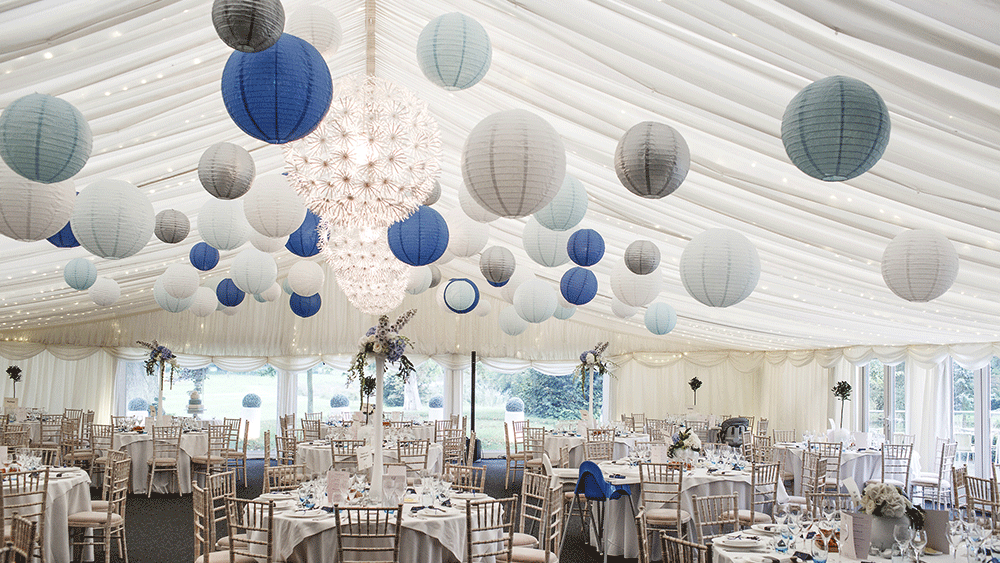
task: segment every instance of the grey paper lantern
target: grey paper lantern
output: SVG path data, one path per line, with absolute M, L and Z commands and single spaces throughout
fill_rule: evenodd
M 215 199 L 210 199 L 203 204 L 198 215 L 198 229 L 203 240 L 213 247 L 221 251 L 236 249 L 247 242 L 251 228 L 244 214 L 242 201 L 227 201 Z
M 662 278 L 661 274 L 640 275 L 634 274 L 622 265 L 612 271 L 611 280 L 612 291 L 617 298 L 625 304 L 632 307 L 643 307 L 655 300 L 661 290 Z
M 69 180 L 51 184 L 43 184 L 29 180 L 17 174 L 0 162 L 0 233 L 15 240 L 24 241 L 36 241 L 45 239 L 59 233 L 69 220 L 73 212 L 76 194 L 73 181 Z
M 459 190 L 459 203 L 462 210 L 468 217 L 475 221 L 482 223 L 489 223 L 499 218 L 499 215 L 493 213 L 487 210 L 478 203 L 469 192 L 467 188 L 463 185 Z
M 540 323 L 553 316 L 558 305 L 557 292 L 549 283 L 539 279 L 533 279 L 525 282 L 518 287 L 514 295 L 514 309 L 521 318 L 530 323 Z
M 652 242 L 648 240 L 638 240 L 631 243 L 626 249 L 624 256 L 625 266 L 632 272 L 639 275 L 646 275 L 655 271 L 659 264 L 660 260 L 660 252 L 658 247 Z
M 559 304 L 556 309 L 553 315 L 556 318 L 562 320 L 567 320 L 575 314 L 577 307 L 573 305 L 568 306 L 564 306 L 561 304 Z
M 430 288 L 433 276 L 429 266 L 410 267 L 409 276 L 409 280 L 406 288 L 406 292 L 412 295 L 417 295 L 426 291 Z
M 534 261 L 544 266 L 555 267 L 565 264 L 570 260 L 567 250 L 567 244 L 571 233 L 567 231 L 552 231 L 541 226 L 536 219 L 533 217 L 528 219 L 522 234 L 522 245 L 529 257 Z
M 516 336 L 524 332 L 528 328 L 529 323 L 520 317 L 513 306 L 508 306 L 500 312 L 498 322 L 501 329 L 504 333 L 510 336 Z
M 489 240 L 490 232 L 490 225 L 477 222 L 456 211 L 451 213 L 447 216 L 448 234 L 448 241 L 447 250 L 456 257 L 470 257 L 483 250 Z
M 199 287 L 194 294 L 191 305 L 189 309 L 196 317 L 206 317 L 216 310 L 219 304 L 214 289 L 207 287 Z
M 429 287 L 434 288 L 441 282 L 442 278 L 442 274 L 439 267 L 432 265 L 427 266 L 431 270 L 432 278 L 431 283 Z
M 248 222 L 253 229 L 267 237 L 287 237 L 297 230 L 306 217 L 306 206 L 302 199 L 288 183 L 284 176 L 270 175 L 256 179 L 252 188 L 243 198 L 243 209 Z
M 676 325 L 677 317 L 675 310 L 669 304 L 657 302 L 649 306 L 644 315 L 644 322 L 647 329 L 652 333 L 656 335 L 664 335 L 672 331 Z
M 206 149 L 199 160 L 198 171 L 199 180 L 206 191 L 215 197 L 221 199 L 235 199 L 241 197 L 250 189 L 255 177 L 255 166 L 253 158 L 243 147 L 227 142 L 219 142 Z
M 179 211 L 172 209 L 160 211 L 155 217 L 154 235 L 160 240 L 165 243 L 174 244 L 181 242 L 187 237 L 190 231 L 190 221 L 186 215 Z
M 484 250 L 480 258 L 480 271 L 489 284 L 495 287 L 501 287 L 509 281 L 515 270 L 516 265 L 516 261 L 512 252 L 504 247 L 497 246 L 493 246 Z
M 903 299 L 913 302 L 928 302 L 942 295 L 949 290 L 956 279 L 959 267 L 959 257 L 952 243 L 945 237 L 936 231 L 924 229 L 916 229 L 902 232 L 887 245 L 882 257 L 881 270 L 884 281 L 891 291 Z
M 486 74 L 490 66 L 492 54 L 491 42 L 486 31 L 474 18 L 456 12 L 441 15 L 430 21 L 419 34 L 417 45 L 417 58 L 421 71 L 431 82 L 447 90 L 460 90 L 468 88 L 479 82 Z
M 463 149 L 461 166 L 464 181 L 474 199 L 484 208 L 502 217 L 517 218 L 534 213 L 549 203 L 555 196 L 564 181 L 566 163 L 565 150 L 561 139 L 553 127 L 543 119 L 526 110 L 508 110 L 492 114 L 475 126 L 469 135 Z
M 99 276 L 95 281 L 93 285 L 89 288 L 88 293 L 92 301 L 99 306 L 105 307 L 113 305 L 120 298 L 121 294 L 120 286 L 115 280 Z
M 92 147 L 92 131 L 82 114 L 69 102 L 44 94 L 35 93 L 19 98 L 6 107 L 0 117 L 0 155 L 10 168 L 25 178 L 39 183 L 50 184 L 69 179 L 82 169 L 91 155 Z
M 690 167 L 690 154 L 687 144 L 678 131 L 668 125 L 656 122 L 646 121 L 635 125 L 624 134 L 617 145 L 614 157 L 614 167 L 620 182 L 631 192 L 643 198 L 654 199 L 662 198 L 674 192 L 684 180 Z
M 178 313 L 189 309 L 194 301 L 194 293 L 185 298 L 178 298 L 169 294 L 165 288 L 164 276 L 160 276 L 157 280 L 154 285 L 153 295 L 156 302 L 162 309 L 172 313 Z
M 98 276 L 97 268 L 92 262 L 84 258 L 76 258 L 67 263 L 64 269 L 64 279 L 71 288 L 78 290 L 87 290 L 94 284 Z
M 567 174 L 561 187 L 554 199 L 533 215 L 543 227 L 556 231 L 563 231 L 568 230 L 578 225 L 586 213 L 588 206 L 588 198 L 586 190 L 582 182 Z
M 91 253 L 104 258 L 119 259 L 131 256 L 142 250 L 152 237 L 155 221 L 153 207 L 146 195 L 133 185 L 122 180 L 106 179 L 92 183 L 78 195 L 70 223 L 75 236 L 82 246 Z
M 287 32 L 308 42 L 322 54 L 333 54 L 338 50 L 342 40 L 342 29 L 339 21 L 333 13 L 319 5 L 312 4 L 300 8 L 291 14 L 287 21 Z
M 266 291 L 276 282 L 277 266 L 272 256 L 253 247 L 248 247 L 237 254 L 230 268 L 231 279 L 237 288 L 249 294 L 257 294 Z
M 185 299 L 193 295 L 199 286 L 200 282 L 199 270 L 188 264 L 184 264 L 179 263 L 168 266 L 158 280 L 165 292 L 170 296 L 176 299 Z
M 442 191 L 441 185 L 439 181 L 435 180 L 434 185 L 429 195 L 425 199 L 422 204 L 426 206 L 431 206 L 439 201 Z
M 219 36 L 229 47 L 242 52 L 257 52 L 265 50 L 275 44 L 283 32 L 285 21 L 285 14 L 280 0 L 215 0 L 212 9 L 212 22 Z
M 627 319 L 633 316 L 637 313 L 638 309 L 639 308 L 628 305 L 616 298 L 612 300 L 611 308 L 614 315 L 619 318 L 623 319 Z
M 886 105 L 875 90 L 860 80 L 842 76 L 831 76 L 812 83 L 797 94 L 787 106 L 782 120 L 781 135 L 787 155 L 797 167 L 810 176 L 826 181 L 841 181 L 853 178 L 870 169 L 882 156 L 889 140 L 890 120 Z
M 703 304 L 714 307 L 727 307 L 740 302 L 749 296 L 755 288 L 760 276 L 760 263 L 757 250 L 747 238 L 738 232 L 722 228 L 708 230 L 692 238 L 683 250 L 680 262 L 680 276 L 685 288 L 690 295 Z
M 322 289 L 325 279 L 325 274 L 322 266 L 314 262 L 306 260 L 300 260 L 293 265 L 290 269 L 287 278 L 289 285 L 293 292 L 303 296 L 310 296 L 316 294 Z

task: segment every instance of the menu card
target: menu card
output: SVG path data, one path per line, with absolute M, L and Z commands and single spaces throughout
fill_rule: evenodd
M 870 514 L 841 512 L 841 539 L 839 549 L 842 556 L 848 559 L 861 560 L 868 558 L 871 541 L 871 530 L 872 518 Z
M 152 417 L 146 416 L 144 422 L 144 427 L 147 432 L 151 432 L 153 427 L 154 425 L 155 427 L 154 418 Z
M 399 504 L 405 493 L 407 483 L 405 466 L 399 465 L 391 465 L 386 467 L 386 472 L 382 478 L 384 503 L 385 506 L 391 506 Z
M 364 472 L 370 469 L 373 464 L 373 457 L 374 451 L 373 446 L 369 445 L 359 446 L 356 450 L 358 468 L 359 472 Z
M 668 451 L 668 446 L 665 444 L 650 444 L 650 462 L 664 464 L 670 462 Z
M 593 428 L 593 423 L 592 418 L 590 412 L 586 410 L 579 410 L 581 420 L 585 424 L 587 428 Z
M 331 504 L 342 504 L 346 502 L 350 486 L 350 475 L 348 471 L 331 469 L 327 473 L 327 486 L 326 490 L 328 499 Z
M 945 510 L 935 510 L 925 509 L 925 529 L 927 533 L 927 542 L 926 547 L 936 550 L 942 553 L 950 553 L 951 546 L 948 541 L 949 527 L 949 511 Z

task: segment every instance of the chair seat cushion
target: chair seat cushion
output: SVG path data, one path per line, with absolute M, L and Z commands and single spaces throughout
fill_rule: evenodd
M 217 548 L 224 550 L 228 553 L 230 541 L 230 536 L 225 536 L 218 539 L 216 543 Z M 234 536 L 235 540 L 235 545 L 239 548 L 243 548 L 247 547 L 247 538 L 246 534 L 237 534 Z
M 911 479 L 910 483 L 915 486 L 938 487 L 938 476 L 935 474 L 922 474 L 919 476 Z M 940 484 L 942 488 L 946 489 L 950 488 L 950 484 L 947 480 L 943 480 Z
M 230 554 L 228 550 L 224 551 L 217 551 L 208 553 L 207 556 L 203 555 L 198 557 L 195 561 L 195 563 L 229 563 L 230 559 Z M 256 558 L 240 555 L 235 555 L 235 563 L 259 563 Z
M 221 456 L 216 456 L 197 456 L 191 457 L 191 463 L 202 464 L 210 463 L 213 464 L 222 464 L 227 460 Z
M 522 563 L 558 563 L 558 557 L 556 554 L 535 548 L 521 547 L 512 547 L 512 561 Z
M 807 504 L 805 496 L 796 496 L 788 495 L 786 502 L 789 504 L 794 504 L 804 506 Z
M 147 465 L 155 465 L 159 467 L 168 466 L 177 466 L 177 459 L 173 458 L 152 458 L 147 460 Z
M 543 461 L 541 459 L 537 458 L 532 458 L 534 459 L 527 459 L 525 463 L 529 466 L 541 466 L 543 465 Z
M 68 525 L 71 527 L 96 527 L 104 525 L 108 519 L 108 512 L 85 511 L 72 514 L 68 517 Z M 122 524 L 123 520 L 121 515 L 112 513 L 110 525 Z
M 571 502 L 575 496 L 577 496 L 578 503 L 586 501 L 586 496 L 583 494 L 576 495 L 575 492 L 572 490 L 564 492 L 564 502 Z
M 64 458 L 69 459 L 93 459 L 95 453 L 88 451 L 76 451 L 72 452 L 69 452 L 64 455 Z
M 737 512 L 737 516 L 740 522 L 744 524 L 751 523 L 771 523 L 771 518 L 767 514 L 759 512 L 753 512 L 747 509 L 739 509 Z M 723 513 L 723 518 L 731 518 L 732 514 L 730 510 Z
M 91 512 L 106 512 L 108 508 L 108 501 L 104 500 L 91 500 Z
M 513 547 L 526 547 L 537 548 L 538 544 L 538 540 L 533 536 L 518 532 L 513 533 Z
M 905 484 L 903 481 L 891 478 L 889 478 L 884 480 L 884 483 L 892 485 L 898 487 L 902 488 Z M 883 481 L 879 479 L 871 479 L 866 482 L 866 486 L 870 484 L 882 483 Z
M 666 524 L 673 524 L 677 522 L 678 513 L 677 509 L 667 508 L 646 509 L 646 515 L 647 523 L 652 526 L 656 526 Z M 692 519 L 690 513 L 681 509 L 679 512 L 681 522 L 688 522 Z

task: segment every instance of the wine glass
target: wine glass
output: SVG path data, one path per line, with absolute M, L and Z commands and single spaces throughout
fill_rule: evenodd
M 970 521 L 966 527 L 967 533 L 967 559 L 971 562 L 974 556 L 977 561 L 979 557 L 979 549 L 982 543 L 985 539 L 985 531 L 978 518 Z
M 915 553 L 916 563 L 920 563 L 920 556 L 924 547 L 926 546 L 928 539 L 926 530 L 922 529 L 918 529 L 914 531 L 911 541 Z
M 800 523 L 801 511 L 799 506 L 794 504 L 789 506 L 788 513 L 786 520 L 786 524 L 789 528 L 791 532 L 792 543 L 790 544 L 793 550 L 797 541 Z
M 825 498 L 821 505 L 821 510 L 823 517 L 824 521 L 832 523 L 834 515 L 837 511 L 836 503 L 833 498 Z
M 907 524 L 899 524 L 894 527 L 893 536 L 900 549 L 900 552 L 905 554 L 910 546 L 910 542 L 913 536 L 911 527 Z
M 964 522 L 960 519 L 956 518 L 956 519 L 949 521 L 949 526 L 947 538 L 949 543 L 950 551 L 953 557 L 957 557 L 958 547 L 964 534 Z
M 775 503 L 773 507 L 773 516 L 776 524 L 781 525 L 785 524 L 788 517 L 788 508 L 786 504 L 779 503 Z
M 813 523 L 813 516 L 810 510 L 806 510 L 801 513 L 799 517 L 799 524 L 800 532 L 802 536 L 805 550 L 807 546 L 806 543 L 809 539 L 808 535 Z

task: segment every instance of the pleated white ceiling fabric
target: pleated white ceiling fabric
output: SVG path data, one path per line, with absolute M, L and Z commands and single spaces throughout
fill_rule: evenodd
M 498 328 L 501 292 L 484 282 L 475 255 L 441 265 L 443 276 L 474 279 L 494 310 L 485 317 L 453 315 L 438 308 L 431 293 L 406 298 L 396 314 L 418 307 L 412 335 L 420 354 L 466 353 L 534 359 L 571 359 L 600 340 L 611 340 L 611 354 L 705 350 L 783 350 L 1000 341 L 1000 4 L 968 0 L 942 8 L 935 0 L 706 0 L 701 2 L 630 0 L 377 0 L 375 74 L 405 87 L 427 102 L 440 127 L 443 147 L 440 212 L 459 209 L 461 147 L 472 128 L 489 114 L 512 109 L 528 110 L 549 121 L 565 143 L 567 172 L 583 182 L 591 202 L 580 227 L 596 229 L 607 243 L 605 258 L 593 268 L 599 282 L 598 296 L 565 321 L 553 318 L 510 338 Z M 321 311 L 306 320 L 292 315 L 285 295 L 270 304 L 247 299 L 232 317 L 217 312 L 205 319 L 161 311 L 153 299 L 153 282 L 170 264 L 183 263 L 199 237 L 197 212 L 211 196 L 198 183 L 197 165 L 204 150 L 217 142 L 232 142 L 250 151 L 259 176 L 283 172 L 282 150 L 245 136 L 227 116 L 220 92 L 221 71 L 231 51 L 216 35 L 206 0 L 35 0 L 0 6 L 0 108 L 33 91 L 53 95 L 76 105 L 93 128 L 93 156 L 74 180 L 78 191 L 103 178 L 131 182 L 150 198 L 155 212 L 174 208 L 190 217 L 193 231 L 181 244 L 167 245 L 154 237 L 139 254 L 120 260 L 97 259 L 81 248 L 59 249 L 45 241 L 26 243 L 0 237 L 0 339 L 61 345 L 124 346 L 154 338 L 188 354 L 266 356 L 350 353 L 373 318 L 353 311 L 327 271 Z M 801 88 L 831 74 L 850 76 L 870 84 L 887 103 L 893 125 L 886 154 L 870 171 L 850 181 L 828 183 L 808 177 L 789 162 L 779 136 L 784 107 Z M 717 309 L 700 304 L 685 292 L 678 274 L 679 257 L 689 239 L 713 227 L 731 229 L 746 235 L 760 255 L 761 275 L 754 294 L 733 307 Z M 456 10 L 477 19 L 490 35 L 494 59 L 483 81 L 466 90 L 450 92 L 431 84 L 420 71 L 416 56 L 417 37 L 428 20 Z M 691 166 L 683 185 L 662 200 L 642 200 L 622 187 L 613 169 L 614 149 L 626 129 L 649 119 L 675 127 L 690 148 Z M 888 241 L 907 229 L 933 229 L 949 239 L 961 257 L 954 287 L 930 303 L 908 303 L 887 289 L 880 274 L 880 259 Z M 677 328 L 663 337 L 648 333 L 639 314 L 625 321 L 611 314 L 611 277 L 630 242 L 651 239 L 661 251 L 662 288 L 656 300 L 677 310 Z M 365 70 L 364 0 L 284 0 L 286 15 L 313 3 L 334 12 L 344 31 L 340 49 L 325 56 L 335 79 Z M 119 282 L 123 296 L 111 307 L 98 307 L 63 281 L 62 267 L 74 257 L 93 258 L 100 275 Z M 519 265 L 556 287 L 568 265 L 545 269 L 526 256 L 520 241 L 525 219 L 494 220 L 489 243 L 511 249 Z M 282 249 L 274 254 L 281 281 L 299 258 Z M 232 249 L 203 281 L 225 277 L 238 251 Z

